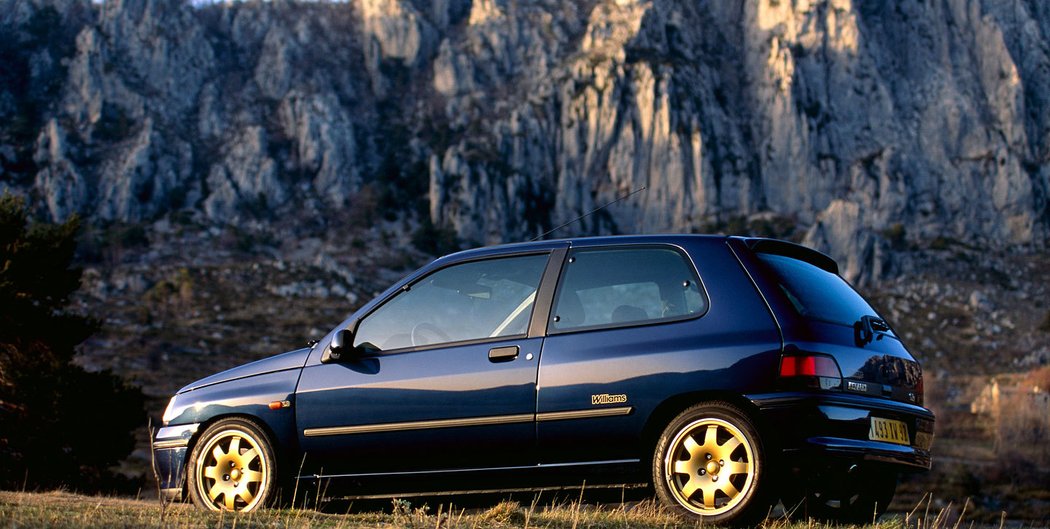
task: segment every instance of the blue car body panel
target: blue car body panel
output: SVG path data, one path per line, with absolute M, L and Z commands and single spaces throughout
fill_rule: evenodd
M 305 363 L 312 348 L 304 348 L 280 354 L 235 367 L 199 380 L 188 385 L 179 390 L 176 394 L 181 394 L 208 386 L 221 383 L 268 373 L 301 368 Z
M 496 464 L 498 458 L 508 465 L 535 464 L 533 423 L 530 417 L 535 408 L 537 362 L 524 360 L 525 355 L 539 353 L 541 339 L 514 339 L 470 345 L 461 345 L 364 357 L 344 362 L 308 365 L 304 370 L 297 395 L 298 439 L 303 450 L 311 455 L 306 465 L 309 473 L 318 473 L 322 467 L 326 475 L 484 467 Z M 519 361 L 493 363 L 488 360 L 489 349 L 512 346 L 520 348 Z M 450 421 L 492 417 L 491 423 L 456 427 L 421 424 L 430 421 Z M 324 429 L 348 427 L 352 433 L 325 433 Z M 390 429 L 368 432 L 368 426 L 385 425 Z M 511 421 L 507 418 L 529 414 L 528 420 Z M 403 453 L 404 457 L 389 458 L 390 453 Z
M 654 439 L 672 416 L 690 403 L 713 399 L 730 401 L 753 412 L 762 428 L 777 432 L 780 447 L 787 452 L 878 461 L 906 468 L 929 468 L 929 450 L 869 441 L 864 429 L 872 416 L 901 420 L 914 432 L 932 433 L 933 415 L 922 406 L 903 403 L 915 387 L 899 382 L 922 374 L 903 344 L 889 332 L 862 346 L 853 345 L 855 329 L 805 319 L 796 312 L 751 250 L 754 240 L 711 236 L 670 235 L 595 238 L 506 245 L 459 252 L 436 260 L 409 275 L 354 312 L 314 346 L 244 365 L 189 384 L 177 393 L 164 417 L 173 438 L 158 436 L 157 461 L 166 475 L 162 489 L 179 491 L 188 454 L 203 427 L 222 417 L 240 416 L 256 419 L 272 437 L 281 465 L 293 460 L 300 479 L 334 478 L 333 484 L 359 484 L 371 476 L 588 465 L 623 464 L 646 475 Z M 350 329 L 387 300 L 437 270 L 464 261 L 527 253 L 551 255 L 533 314 L 541 325 L 530 325 L 529 335 L 360 355 L 333 362 L 321 361 L 337 330 Z M 673 321 L 560 333 L 544 329 L 564 257 L 581 248 L 643 246 L 674 248 L 696 269 L 708 307 L 701 315 Z M 837 358 L 845 379 L 887 382 L 871 385 L 871 395 L 856 395 L 785 391 L 776 380 L 782 355 L 796 351 L 821 351 Z M 517 355 L 506 361 L 490 360 L 493 349 L 517 347 Z M 813 261 L 828 268 L 835 265 L 816 256 Z M 272 402 L 288 404 L 272 410 Z

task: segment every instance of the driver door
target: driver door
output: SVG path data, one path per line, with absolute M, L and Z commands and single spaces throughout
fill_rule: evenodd
M 463 469 L 535 465 L 535 412 L 537 367 L 542 337 L 529 338 L 530 317 L 550 253 L 540 253 L 457 263 L 437 270 L 396 293 L 360 321 L 353 340 L 358 352 L 339 362 L 311 365 L 304 368 L 296 398 L 298 430 L 307 465 L 317 474 L 332 476 L 407 471 Z

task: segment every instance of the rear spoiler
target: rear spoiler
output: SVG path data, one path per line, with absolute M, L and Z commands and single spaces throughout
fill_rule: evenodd
M 836 275 L 840 272 L 837 263 L 829 256 L 816 250 L 797 244 L 773 239 L 749 238 L 743 240 L 744 244 L 754 252 L 786 256 L 804 261 Z

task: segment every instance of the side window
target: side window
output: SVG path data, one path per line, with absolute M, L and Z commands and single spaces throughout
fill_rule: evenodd
M 468 262 L 439 270 L 416 282 L 381 306 L 362 321 L 355 336 L 355 344 L 369 351 L 381 351 L 479 339 L 522 335 L 526 333 L 539 283 L 548 259 L 546 254 Z
M 593 328 L 626 326 L 688 318 L 702 314 L 707 309 L 707 301 L 699 286 L 699 280 L 691 263 L 679 252 L 669 248 L 636 247 L 630 248 L 583 250 L 571 253 L 565 267 L 552 312 L 550 327 L 553 332 Z

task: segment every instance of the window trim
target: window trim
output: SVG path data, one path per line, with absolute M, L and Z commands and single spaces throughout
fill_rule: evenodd
M 424 351 L 451 347 L 475 345 L 491 342 L 518 340 L 534 337 L 528 332 L 532 329 L 532 322 L 536 315 L 536 309 L 540 300 L 540 293 L 545 284 L 545 280 L 552 264 L 552 256 L 556 251 L 565 249 L 544 249 L 495 255 L 478 256 L 448 263 L 416 278 L 398 288 L 366 313 L 357 319 L 353 325 L 354 329 L 354 342 L 358 338 L 357 333 L 362 323 L 385 305 L 417 284 L 437 273 L 454 266 L 492 260 L 540 255 L 546 255 L 547 259 L 537 287 L 536 294 L 525 333 L 493 337 L 485 337 L 432 344 L 366 352 L 360 356 L 366 358 L 371 358 L 397 354 Z
M 711 308 L 711 299 L 706 288 L 704 281 L 689 252 L 679 245 L 668 243 L 634 243 L 624 244 L 570 247 L 561 265 L 557 285 L 552 294 L 550 309 L 547 320 L 546 332 L 547 336 L 551 336 L 600 330 L 610 330 L 661 325 L 698 319 L 708 314 Z M 610 250 L 616 249 L 629 249 L 633 250 L 650 249 L 670 250 L 678 253 L 692 273 L 697 281 L 699 293 L 705 302 L 704 309 L 696 314 L 650 319 L 632 322 L 624 322 L 574 327 L 566 329 L 557 329 L 553 328 L 554 307 L 562 290 L 570 255 L 574 252 L 580 252 Z
M 504 341 L 514 341 L 523 340 L 528 338 L 526 334 L 511 335 L 496 337 L 489 337 L 451 342 L 446 342 L 435 344 L 430 344 L 423 346 L 417 346 L 405 347 L 380 351 L 366 352 L 361 355 L 360 358 L 375 358 L 408 353 L 430 351 L 428 350 L 443 349 L 465 346 L 478 345 L 489 343 L 496 343 Z

